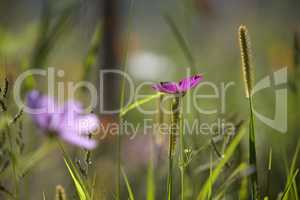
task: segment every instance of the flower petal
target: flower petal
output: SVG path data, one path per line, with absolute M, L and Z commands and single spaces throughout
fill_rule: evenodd
M 76 118 L 72 120 L 69 118 L 64 118 L 63 122 L 61 124 L 60 130 L 64 132 L 74 132 L 80 134 L 88 134 L 93 132 L 96 131 L 99 126 L 99 121 L 96 115 L 92 114 L 87 114 L 89 115 L 81 115 L 74 117 Z
M 189 77 L 186 78 L 181 80 L 179 83 L 179 88 L 180 92 L 185 92 L 193 88 L 199 84 L 203 79 L 203 76 L 200 74 L 199 74 Z
M 27 96 L 27 106 L 31 109 L 31 113 L 29 113 L 34 121 L 40 128 L 45 129 L 57 127 L 59 125 L 52 122 L 53 115 L 58 114 L 58 107 L 55 102 L 53 98 L 43 95 L 39 92 L 35 90 L 32 90 Z
M 177 84 L 178 83 L 170 82 L 162 82 L 158 84 L 155 84 L 151 87 L 155 90 L 159 92 L 167 93 L 169 94 L 173 94 L 177 93 L 179 88 Z

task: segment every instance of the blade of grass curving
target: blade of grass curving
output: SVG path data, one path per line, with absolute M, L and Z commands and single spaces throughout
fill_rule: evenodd
M 51 19 L 53 10 L 51 10 L 51 4 L 50 6 L 48 2 L 44 7 L 41 20 L 40 29 L 39 31 L 35 49 L 34 48 L 33 56 L 32 58 L 30 67 L 33 68 L 39 68 L 43 67 L 50 52 L 57 41 L 67 29 L 72 15 L 76 9 L 80 6 L 76 3 L 66 6 L 60 13 L 58 18 L 52 26 L 51 23 Z
M 245 26 L 241 25 L 239 28 L 239 39 L 241 55 L 242 67 L 244 81 L 246 96 L 248 98 L 249 102 L 250 121 L 249 124 L 249 163 L 256 169 L 254 173 L 250 175 L 250 179 L 252 199 L 259 199 L 258 183 L 257 170 L 256 150 L 255 137 L 254 123 L 253 104 L 252 98 L 251 94 L 253 86 L 253 70 L 251 64 L 251 59 L 250 40 L 247 28 Z
M 124 180 L 126 185 L 129 197 L 130 200 L 134 200 L 135 199 L 134 196 L 132 189 L 127 176 L 123 168 L 121 168 L 121 170 L 123 177 Z
M 98 57 L 100 46 L 101 48 L 102 34 L 102 26 L 99 22 L 96 26 L 96 29 L 93 35 L 91 42 L 86 58 L 85 58 L 83 63 L 84 73 L 83 80 L 88 80 L 91 72 L 92 66 L 94 66 L 97 60 L 97 55 Z
M 73 181 L 75 185 L 78 195 L 80 199 L 81 200 L 88 200 L 88 198 L 86 192 L 85 192 L 83 187 L 80 182 L 75 175 L 75 174 L 71 168 L 67 160 L 64 157 L 64 161 L 67 167 Z
M 37 38 L 35 46 L 29 67 L 33 68 L 40 67 L 42 66 L 37 66 L 40 62 L 41 64 L 43 59 L 44 61 L 47 54 L 47 47 L 49 42 L 47 36 L 50 29 L 51 13 L 51 8 L 49 4 L 49 1 L 44 1 L 43 3 L 39 27 Z
M 75 166 L 75 165 L 71 159 L 65 151 L 62 145 L 60 145 L 63 154 L 64 160 L 64 161 L 67 167 L 73 181 L 80 200 L 91 200 L 90 195 L 88 192 L 87 185 L 83 180 L 79 172 Z
M 172 33 L 177 41 L 180 48 L 185 56 L 186 60 L 187 58 L 188 63 L 192 68 L 193 69 L 193 73 L 197 72 L 196 66 L 195 64 L 195 60 L 189 48 L 187 43 L 179 29 L 176 25 L 174 21 L 170 15 L 168 14 L 164 14 L 163 16 L 166 22 L 170 28 Z
M 299 196 L 298 189 L 297 185 L 296 180 L 293 180 L 293 189 L 294 193 L 293 193 L 295 200 L 299 200 Z
M 299 171 L 299 169 L 297 169 L 292 173 L 294 174 L 290 177 L 289 178 L 287 182 L 287 186 L 284 191 L 281 197 L 281 200 L 288 200 L 288 195 L 287 195 L 292 187 L 293 183 L 294 182 L 297 175 Z
M 288 171 L 288 176 L 287 180 L 288 180 L 290 180 L 293 175 L 294 172 L 296 167 L 297 161 L 299 156 L 300 148 L 300 140 L 299 140 L 296 147 L 292 160 L 290 168 Z M 293 182 L 293 188 L 295 199 L 299 199 L 297 186 L 295 182 Z M 285 187 L 285 191 L 286 190 L 288 186 L 288 182 L 290 181 L 287 181 L 287 183 Z M 288 200 L 289 194 L 290 193 L 286 194 L 286 197 Z
M 240 127 L 242 128 L 238 131 L 238 133 L 233 139 L 226 150 L 222 158 L 213 171 L 211 177 L 210 177 L 205 181 L 204 185 L 199 193 L 197 197 L 197 200 L 203 200 L 207 198 L 209 192 L 210 186 L 210 184 L 214 184 L 221 172 L 223 168 L 229 160 L 233 154 L 238 145 L 245 134 L 246 131 L 245 131 L 244 127 Z
M 232 183 L 238 179 L 240 174 L 248 169 L 249 167 L 246 163 L 242 163 L 237 167 L 236 167 L 234 171 L 230 174 L 228 178 L 226 178 L 226 181 L 220 186 L 216 192 L 216 196 L 213 198 L 216 200 L 221 200 L 224 196 L 229 187 Z
M 52 14 L 53 10 L 51 8 L 50 1 L 46 1 L 46 3 L 43 7 L 40 25 L 36 42 L 35 47 L 32 54 L 29 67 L 32 68 L 43 68 L 48 58 L 50 53 L 57 42 L 70 26 L 70 21 L 71 17 L 75 11 L 75 10 L 79 8 L 79 3 L 74 3 L 65 7 L 59 15 L 57 21 L 56 19 L 53 25 L 51 22 Z M 36 80 L 31 76 L 26 79 L 25 84 L 25 90 L 31 89 L 36 84 Z
M 163 94 L 161 93 L 157 93 L 155 94 L 150 96 L 134 102 L 135 103 L 130 104 L 129 106 L 125 108 L 121 108 L 121 111 L 119 116 L 122 117 L 128 113 L 130 111 L 135 108 L 148 102 L 161 96 Z

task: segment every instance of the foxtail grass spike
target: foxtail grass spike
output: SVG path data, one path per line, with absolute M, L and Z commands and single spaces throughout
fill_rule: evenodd
M 246 27 L 242 25 L 239 28 L 239 38 L 241 55 L 242 63 L 242 68 L 244 77 L 246 96 L 249 100 L 249 110 L 250 114 L 249 129 L 249 164 L 251 165 L 255 168 L 255 172 L 250 176 L 250 180 L 252 200 L 256 199 L 260 199 L 260 197 L 258 185 L 257 164 L 256 153 L 256 149 L 255 134 L 254 123 L 253 104 L 251 95 L 252 87 L 253 76 L 252 73 L 252 67 L 250 61 L 251 61 L 250 54 L 251 56 L 250 49 L 250 41 L 248 31 Z
M 251 94 L 253 78 L 252 69 L 250 61 L 251 59 L 251 55 L 250 40 L 247 28 L 243 25 L 242 24 L 239 28 L 239 39 L 241 55 L 242 62 L 242 66 L 244 81 L 245 85 L 246 97 L 248 97 L 249 98 Z
M 64 188 L 60 185 L 57 185 L 56 188 L 56 195 L 55 199 L 58 200 L 66 200 L 66 196 Z

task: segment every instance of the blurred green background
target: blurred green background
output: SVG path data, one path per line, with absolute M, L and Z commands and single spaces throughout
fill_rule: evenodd
M 287 174 L 286 170 L 290 163 L 299 139 L 299 123 L 298 92 L 293 85 L 297 85 L 300 66 L 295 66 L 294 55 L 294 36 L 300 26 L 299 18 L 300 1 L 292 0 L 269 0 L 265 1 L 251 0 L 169 0 L 159 1 L 133 0 L 113 1 L 115 12 L 111 13 L 115 18 L 114 30 L 117 31 L 109 44 L 109 36 L 111 29 L 105 27 L 105 0 L 57 1 L 27 0 L 1 0 L 0 5 L 0 81 L 7 77 L 12 84 L 20 73 L 31 67 L 52 67 L 65 70 L 65 75 L 60 81 L 79 81 L 84 80 L 97 81 L 97 70 L 108 63 L 113 63 L 118 68 L 124 69 L 123 61 L 127 51 L 128 57 L 126 63 L 127 69 L 136 84 L 146 81 L 161 81 L 178 80 L 186 76 L 186 70 L 191 67 L 194 72 L 203 73 L 205 81 L 213 82 L 217 85 L 233 81 L 235 85 L 229 89 L 226 98 L 226 113 L 219 113 L 215 115 L 196 115 L 196 111 L 185 115 L 185 119 L 200 118 L 201 122 L 214 122 L 218 117 L 229 118 L 233 115 L 239 120 L 246 120 L 248 116 L 248 103 L 244 93 L 244 85 L 241 74 L 239 45 L 237 32 L 240 24 L 247 25 L 251 38 L 253 63 L 256 81 L 283 67 L 288 67 L 290 87 L 287 83 L 288 93 L 288 131 L 284 135 L 257 120 L 256 128 L 257 153 L 259 166 L 258 171 L 262 193 L 266 194 L 268 160 L 270 148 L 272 148 L 273 159 L 269 193 L 272 200 L 283 190 L 286 183 Z M 22 199 L 41 199 L 44 191 L 48 199 L 53 199 L 56 185 L 60 184 L 64 186 L 69 197 L 75 194 L 73 186 L 58 148 L 44 158 L 22 179 L 21 188 Z M 147 172 L 151 148 L 151 137 L 142 133 L 131 141 L 129 137 L 122 137 L 122 162 L 129 178 L 137 199 L 145 199 Z M 99 141 L 99 145 L 92 157 L 92 175 L 97 173 L 97 199 L 113 199 L 116 171 L 116 136 L 111 136 Z M 209 162 L 212 147 L 208 147 L 195 156 L 188 168 L 188 182 L 187 199 L 195 199 L 201 185 L 209 174 L 209 168 L 205 167 Z M 155 163 L 156 199 L 164 199 L 166 194 L 167 155 L 166 143 L 155 144 Z M 35 151 L 47 139 L 40 134 L 25 113 L 22 117 L 25 146 L 25 154 Z M 264 90 L 255 96 L 255 109 L 270 117 L 274 115 L 275 96 L 274 92 L 275 88 L 271 87 Z M 210 136 L 200 135 L 190 135 L 186 137 L 187 148 L 193 151 L 210 141 Z M 233 166 L 242 160 L 246 162 L 248 145 L 245 137 L 238 150 L 237 154 L 232 160 Z M 166 20 L 166 15 L 173 21 L 191 52 L 191 60 L 186 55 L 187 51 L 183 49 L 170 25 L 170 21 Z M 155 118 L 155 116 L 144 115 L 137 111 L 132 111 L 124 118 L 130 122 L 139 123 L 145 118 Z M 220 110 L 220 100 L 203 99 L 200 103 L 204 109 L 216 108 Z M 119 87 L 111 90 L 108 84 L 105 99 L 118 102 Z M 224 199 L 238 199 L 239 180 L 231 188 Z M 71 155 L 76 159 L 82 159 L 83 151 L 68 146 Z M 100 117 L 101 122 L 106 123 L 115 120 L 113 116 L 103 115 L 95 111 Z M 34 88 L 46 91 L 47 83 L 39 79 Z M 0 178 L 0 183 L 8 188 L 12 186 L 10 178 Z M 77 97 L 85 103 L 90 99 L 82 90 Z M 202 94 L 212 94 L 211 88 L 204 87 L 198 90 Z M 18 111 L 11 97 L 9 112 L 14 113 Z M 154 94 L 150 87 L 145 87 L 142 91 L 146 94 Z M 156 102 L 152 101 L 144 106 L 148 108 L 156 106 Z M 127 191 L 122 182 L 122 194 L 125 198 Z M 216 186 L 227 179 L 224 175 Z M 0 194 L 0 199 L 6 199 L 5 195 Z M 110 50 L 108 45 L 114 45 L 114 49 Z M 177 187 L 174 194 L 180 193 Z M 111 56 L 111 60 L 106 57 Z

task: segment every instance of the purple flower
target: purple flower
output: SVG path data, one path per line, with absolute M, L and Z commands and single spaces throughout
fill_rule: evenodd
M 152 88 L 157 91 L 160 92 L 164 93 L 173 94 L 184 93 L 198 85 L 201 81 L 202 81 L 203 77 L 201 74 L 197 74 L 190 77 L 188 77 L 178 82 L 180 83 L 172 82 L 163 82 L 156 84 L 153 85 Z
M 67 102 L 63 105 L 59 105 L 55 102 L 53 98 L 48 96 L 43 95 L 39 92 L 34 90 L 30 92 L 27 96 L 27 105 L 31 110 L 30 114 L 33 120 L 37 125 L 40 128 L 45 132 L 54 134 L 67 142 L 87 149 L 91 149 L 95 148 L 97 144 L 96 141 L 89 139 L 88 135 L 97 129 L 99 124 L 98 118 L 93 114 L 84 114 L 83 115 L 84 111 L 80 103 L 72 100 Z

